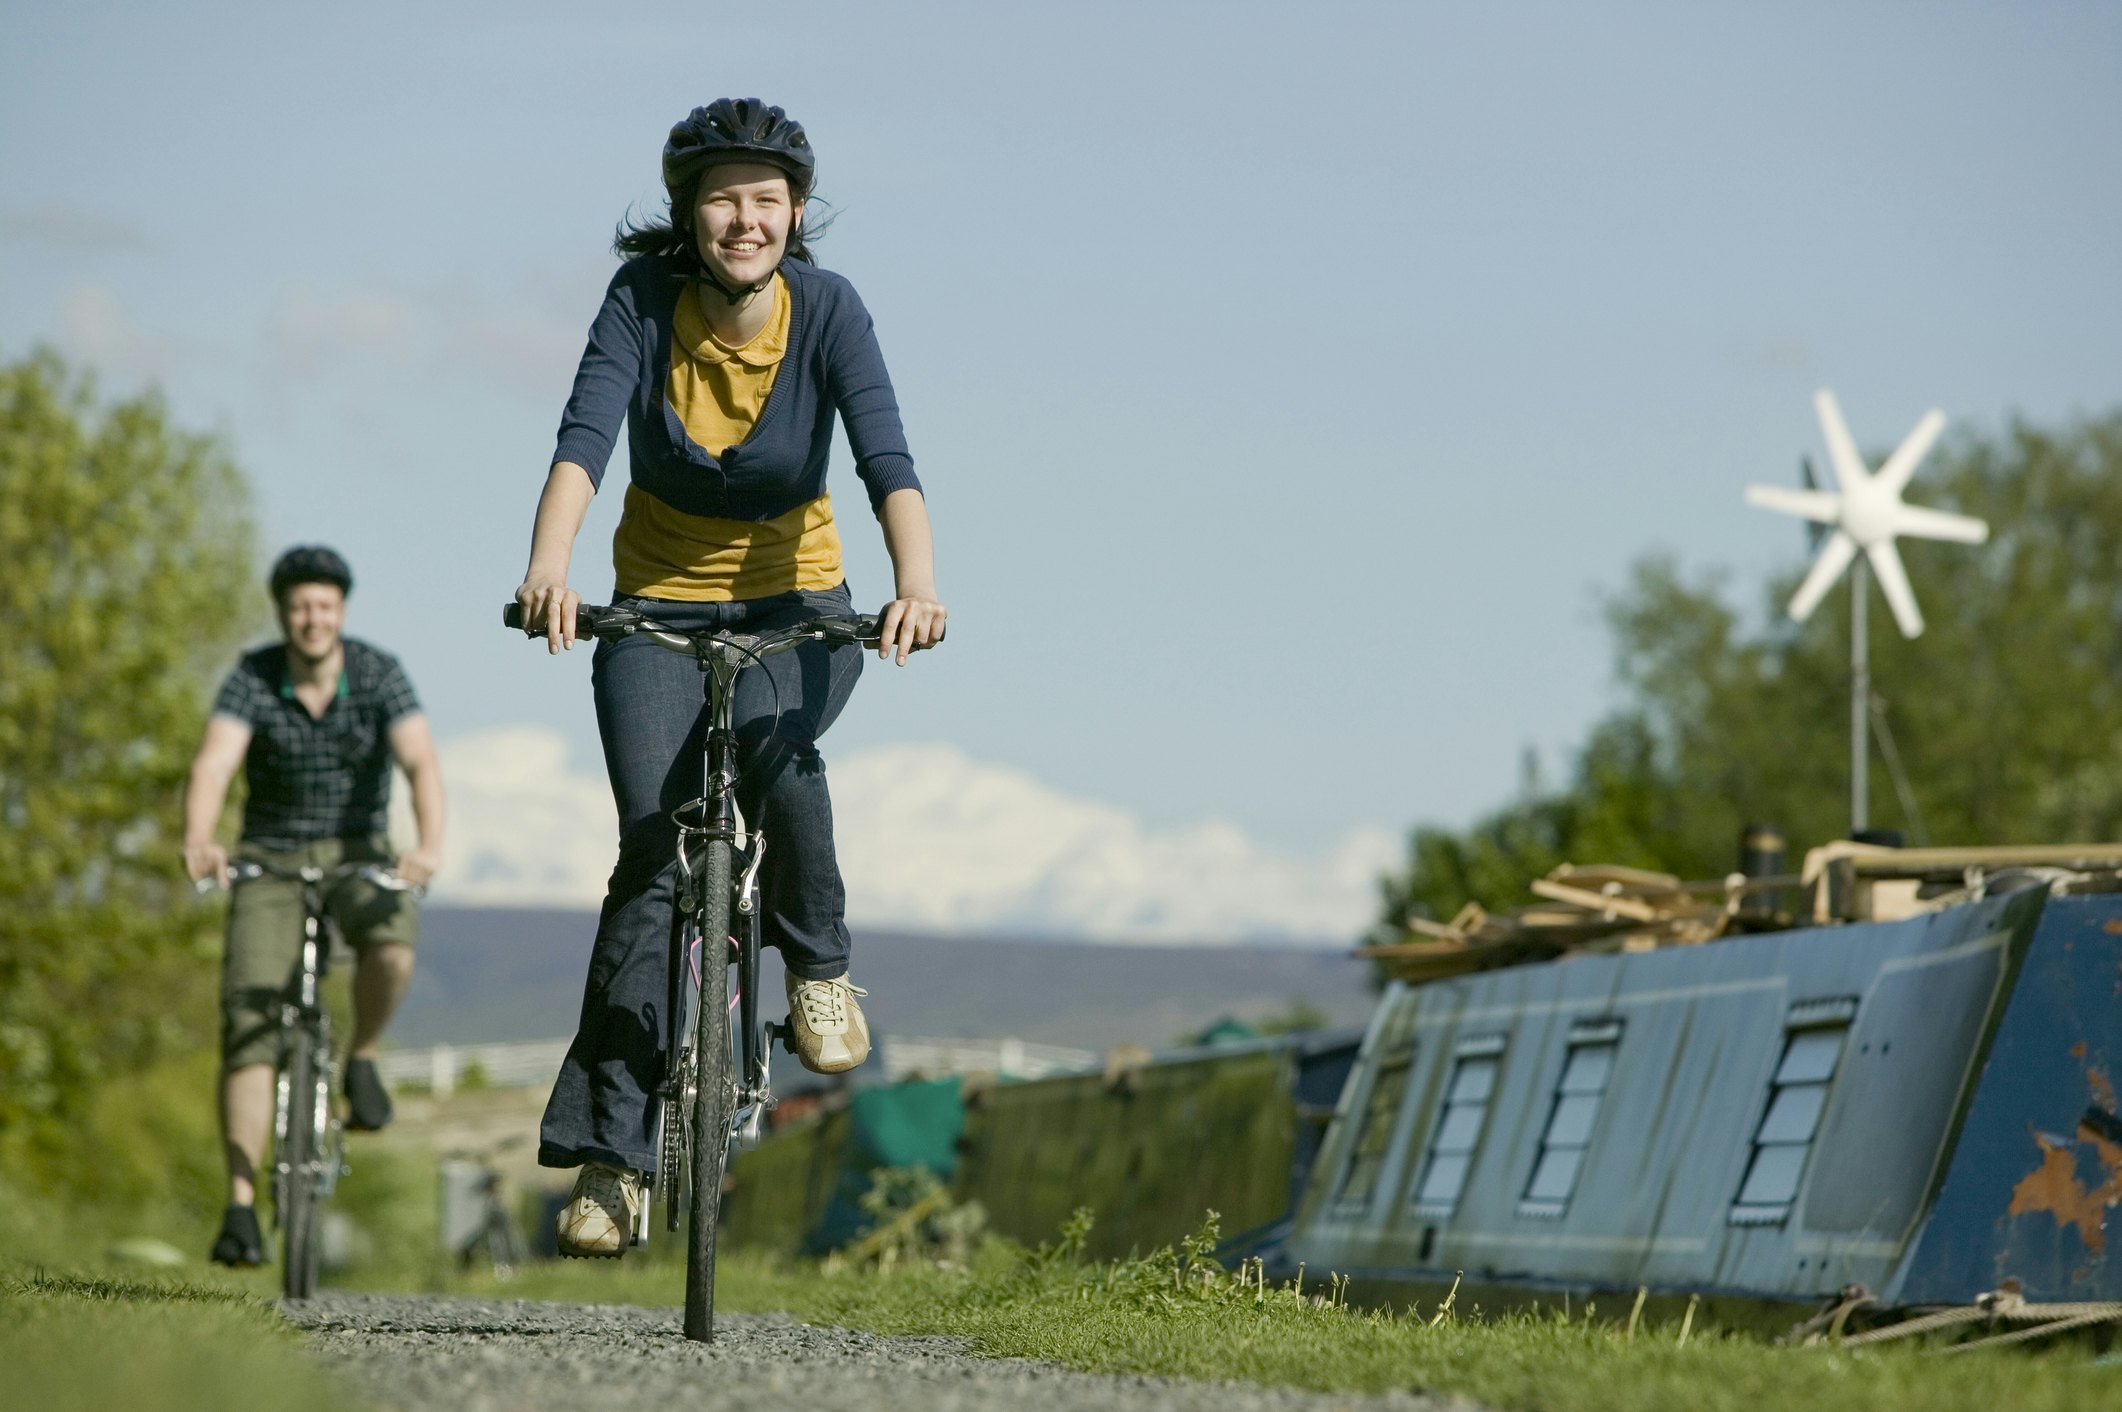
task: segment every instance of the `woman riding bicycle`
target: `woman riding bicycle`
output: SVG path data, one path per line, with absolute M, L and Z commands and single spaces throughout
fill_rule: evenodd
M 537 513 L 528 570 L 515 598 L 554 652 L 574 645 L 579 594 L 567 585 L 572 546 L 625 418 L 631 478 L 613 545 L 618 601 L 678 630 L 767 631 L 812 617 L 852 612 L 825 470 L 836 412 L 840 416 L 895 570 L 895 596 L 882 610 L 880 655 L 897 657 L 941 639 L 947 612 L 935 594 L 930 524 L 870 317 L 850 283 L 812 263 L 802 224 L 816 169 L 802 126 L 757 99 L 719 99 L 674 126 L 662 153 L 668 220 L 622 227 L 614 249 L 625 256 L 588 336 Z M 582 1169 L 557 1225 L 563 1254 L 621 1255 L 655 1154 L 652 1088 L 659 1080 L 677 833 L 670 811 L 699 795 L 704 726 L 698 666 L 643 639 L 598 643 L 591 662 L 595 706 L 620 822 L 620 851 L 600 917 L 578 1030 L 542 1120 L 540 1164 Z M 760 871 L 764 941 L 783 952 L 795 1051 L 810 1070 L 841 1073 L 867 1058 L 869 1034 L 848 975 L 849 941 L 819 738 L 837 716 L 861 671 L 861 649 L 811 642 L 740 676 L 735 710 L 743 814 L 770 842 Z

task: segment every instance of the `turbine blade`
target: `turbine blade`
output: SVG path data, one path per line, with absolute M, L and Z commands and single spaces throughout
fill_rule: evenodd
M 1902 504 L 1894 510 L 1892 534 L 1978 545 L 1988 540 L 1989 530 L 1987 523 L 1978 518 L 1924 507 Z
M 1829 453 L 1829 466 L 1839 489 L 1846 493 L 1865 483 L 1869 474 L 1843 419 L 1839 406 L 1831 390 L 1821 389 L 1815 393 L 1815 406 Z
M 1793 620 L 1803 622 L 1809 617 L 1828 590 L 1850 564 L 1856 552 L 1856 542 L 1846 533 L 1838 530 L 1827 540 L 1813 566 L 1791 601 L 1788 612 Z
M 1831 492 L 1798 490 L 1787 488 L 1756 485 L 1747 487 L 1744 498 L 1748 504 L 1822 523 L 1833 524 L 1840 516 L 1841 497 Z
M 1935 408 L 1928 411 L 1877 472 L 1879 481 L 1897 497 L 1905 488 L 1920 462 L 1933 446 L 1946 423 L 1943 413 Z
M 1890 539 L 1867 546 L 1866 553 L 1876 578 L 1904 637 L 1912 639 L 1921 635 L 1924 629 L 1924 621 L 1896 548 Z

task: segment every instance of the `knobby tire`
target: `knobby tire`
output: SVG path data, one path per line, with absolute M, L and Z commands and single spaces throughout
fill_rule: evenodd
M 731 904 L 732 847 L 726 839 L 708 842 L 701 878 L 703 894 L 699 928 L 702 939 L 701 982 L 695 1042 L 699 1077 L 693 1117 L 685 1326 L 686 1338 L 702 1342 L 712 1339 L 716 1237 L 733 1099 L 730 1038 L 728 944 Z
M 279 1213 L 283 1250 L 283 1291 L 288 1300 L 307 1300 L 314 1292 L 319 1254 L 317 1236 L 318 1193 L 314 1170 L 323 1135 L 315 1131 L 317 1100 L 317 1057 L 313 1034 L 299 1025 L 289 1034 L 287 1153 L 276 1155 L 276 1160 L 284 1158 L 288 1173 L 281 1189 L 286 1206 Z

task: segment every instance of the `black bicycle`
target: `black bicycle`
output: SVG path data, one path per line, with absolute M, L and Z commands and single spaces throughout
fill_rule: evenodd
M 633 1233 L 634 1244 L 644 1241 L 655 1196 L 664 1201 L 669 1231 L 678 1231 L 681 1204 L 689 1212 L 685 1336 L 702 1342 L 712 1338 L 716 1228 L 730 1144 L 755 1142 L 772 1103 L 768 1058 L 775 1039 L 792 1048 L 788 1026 L 761 1019 L 757 990 L 761 933 L 757 879 L 767 841 L 757 829 L 748 829 L 737 804 L 738 769 L 733 717 L 736 681 L 742 670 L 807 642 L 875 646 L 881 621 L 874 615 L 822 616 L 762 635 L 673 629 L 630 609 L 584 604 L 576 608 L 577 636 L 612 641 L 637 636 L 695 658 L 702 672 L 708 721 L 701 795 L 674 810 L 678 880 L 671 928 L 664 1076 L 658 1090 L 658 1171 Z M 503 624 L 537 638 L 544 630 L 527 628 L 518 603 L 505 606 Z
M 528 1134 L 513 1134 L 483 1146 L 454 1150 L 446 1153 L 441 1170 L 443 1189 L 442 1229 L 444 1246 L 457 1256 L 459 1268 L 469 1271 L 483 1261 L 497 1280 L 508 1280 L 528 1261 L 528 1245 L 513 1212 L 508 1184 L 498 1164 L 501 1154 L 528 1141 Z
M 301 951 L 281 1000 L 274 1131 L 273 1205 L 282 1244 L 284 1295 L 291 1300 L 306 1300 L 314 1292 L 321 1256 L 318 1214 L 343 1174 L 342 1125 L 331 1099 L 335 1070 L 328 1013 L 320 996 L 331 958 L 330 934 L 326 926 L 326 900 L 341 885 L 357 877 L 391 891 L 419 890 L 374 862 L 287 868 L 244 858 L 229 865 L 227 877 L 233 887 L 266 878 L 299 883 L 303 888 L 304 936 Z

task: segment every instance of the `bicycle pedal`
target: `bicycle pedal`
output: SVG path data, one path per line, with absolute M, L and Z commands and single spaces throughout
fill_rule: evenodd
M 765 1026 L 769 1050 L 777 1042 L 788 1052 L 792 1054 L 796 1052 L 792 1025 L 784 1022 L 776 1022 L 768 1021 Z

